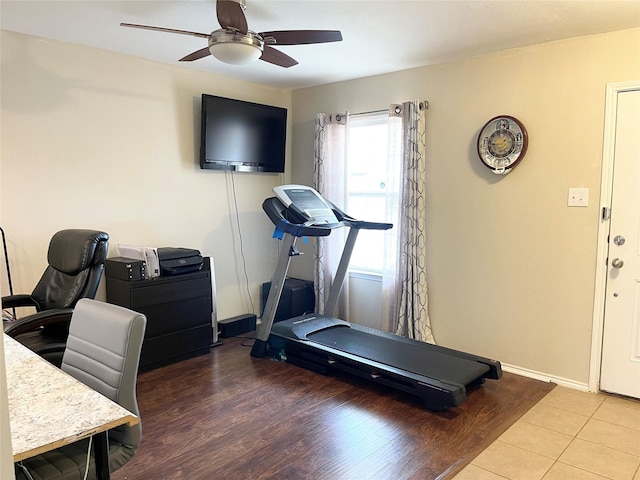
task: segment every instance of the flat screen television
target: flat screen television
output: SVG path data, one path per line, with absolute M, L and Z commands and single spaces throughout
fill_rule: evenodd
M 283 108 L 205 94 L 202 94 L 201 127 L 200 168 L 205 169 L 232 170 L 246 172 L 268 172 L 283 173 L 285 165 L 285 152 L 287 117 L 287 109 Z

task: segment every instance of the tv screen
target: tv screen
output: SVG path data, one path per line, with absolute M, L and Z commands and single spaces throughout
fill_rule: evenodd
M 283 173 L 285 165 L 285 151 L 287 112 L 285 108 L 202 94 L 200 165 L 202 169 L 215 169 L 251 172 L 270 172 Z

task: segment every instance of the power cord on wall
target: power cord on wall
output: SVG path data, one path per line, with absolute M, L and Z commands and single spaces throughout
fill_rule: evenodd
M 238 208 L 234 174 L 232 170 L 230 174 L 232 190 L 232 195 L 234 207 L 234 214 L 236 218 L 236 225 L 238 232 L 238 236 L 240 244 L 240 250 L 243 266 L 243 271 L 245 279 L 245 286 L 247 294 L 251 307 L 251 313 L 256 315 L 257 319 L 261 321 L 261 315 L 256 314 L 254 305 L 249 286 L 249 280 L 246 265 L 246 259 L 244 253 L 244 248 L 242 232 L 240 221 Z M 241 343 L 242 346 L 251 347 L 256 337 L 251 337 L 243 336 Z M 281 248 L 276 241 L 276 254 L 279 255 L 279 248 Z M 280 174 L 282 183 L 284 180 L 284 174 Z
M 230 175 L 231 176 L 232 192 L 236 221 L 236 223 L 240 245 L 240 252 L 242 260 L 243 267 L 243 271 L 245 278 L 245 285 L 247 294 L 251 307 L 251 313 L 255 314 L 255 308 L 252 297 L 250 292 L 249 281 L 246 265 L 246 259 L 244 253 L 243 238 L 238 209 L 236 192 L 234 175 L 233 170 Z

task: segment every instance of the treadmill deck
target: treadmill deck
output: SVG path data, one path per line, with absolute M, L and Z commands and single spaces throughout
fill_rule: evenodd
M 502 372 L 499 362 L 470 354 L 406 338 L 321 315 L 311 314 L 274 323 L 269 341 L 271 354 L 294 364 L 322 373 L 334 370 L 341 370 L 420 397 L 428 409 L 441 410 L 462 404 L 466 399 L 466 387 L 483 383 L 485 378 L 500 378 Z
M 388 338 L 361 331 L 345 326 L 338 326 L 313 333 L 307 336 L 307 340 L 360 357 L 430 378 L 444 379 L 464 385 L 471 383 L 489 371 L 489 367 L 485 364 L 458 357 L 447 353 L 424 349 L 421 345 L 414 345 L 392 340 Z

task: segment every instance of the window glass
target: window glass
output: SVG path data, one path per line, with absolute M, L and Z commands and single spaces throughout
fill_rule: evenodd
M 349 215 L 361 220 L 380 222 L 388 222 L 389 218 L 386 212 L 390 194 L 397 198 L 392 190 L 397 188 L 398 178 L 390 178 L 390 175 L 397 175 L 400 157 L 396 152 L 390 152 L 389 143 L 389 118 L 386 111 L 379 114 L 357 115 L 350 117 L 347 139 L 347 172 L 346 176 L 347 204 L 344 209 Z M 369 231 L 363 230 L 359 234 L 351 260 L 349 270 L 353 270 L 371 273 L 382 273 L 384 253 L 384 236 L 381 231 Z

